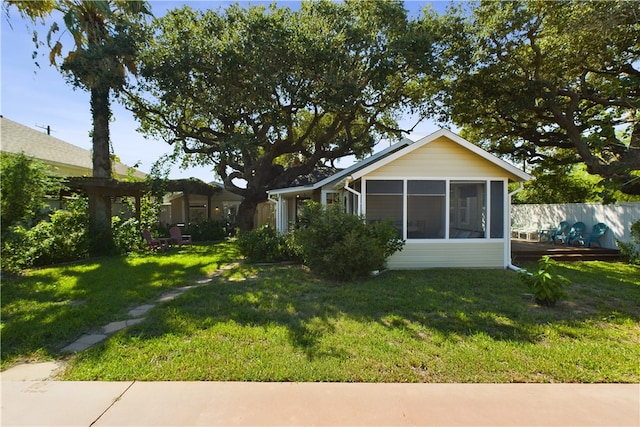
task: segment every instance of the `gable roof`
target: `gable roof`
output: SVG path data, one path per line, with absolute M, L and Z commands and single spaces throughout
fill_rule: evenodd
M 339 181 L 359 170 L 392 154 L 414 143 L 409 138 L 403 138 L 403 139 L 387 148 L 368 157 L 350 166 L 320 180 L 314 183 L 270 190 L 267 192 L 270 194 L 279 194 L 294 193 L 303 190 L 307 191 L 319 188 L 333 182 Z
M 532 176 L 507 162 L 493 155 L 456 134 L 447 129 L 441 129 L 407 146 L 376 162 L 359 169 L 351 174 L 353 179 L 357 179 L 374 171 L 379 168 L 388 164 L 436 140 L 442 136 L 479 156 L 491 163 L 523 181 L 531 180 Z
M 334 183 L 334 186 L 348 177 L 357 179 L 407 154 L 436 140 L 441 137 L 445 137 L 502 169 L 523 181 L 532 179 L 531 175 L 475 145 L 447 129 L 441 129 L 415 142 L 405 137 L 399 142 L 349 167 L 313 184 L 269 190 L 270 195 L 293 193 L 318 189 L 328 184 Z
M 84 173 L 90 175 L 93 167 L 91 151 L 87 150 L 18 123 L 0 116 L 0 151 L 15 154 L 23 153 L 27 156 L 35 158 L 55 167 L 67 167 L 82 169 Z M 115 174 L 122 177 L 127 176 L 129 167 L 121 162 L 112 162 Z M 146 176 L 143 172 L 135 170 L 134 176 L 141 178 Z

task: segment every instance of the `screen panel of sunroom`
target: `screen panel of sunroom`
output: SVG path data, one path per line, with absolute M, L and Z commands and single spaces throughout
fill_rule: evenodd
M 490 238 L 504 238 L 504 181 L 489 181 L 490 194 L 487 190 L 487 181 L 407 180 L 405 189 L 403 180 L 367 180 L 366 185 L 366 221 L 374 221 L 391 219 L 401 235 L 406 227 L 406 239 L 442 239 L 446 237 L 446 219 L 449 214 L 448 239 L 472 239 L 485 238 L 487 234 L 487 226 L 490 221 Z M 403 216 L 403 210 L 405 198 L 407 207 L 406 224 Z M 450 201 L 447 207 L 447 191 Z
M 407 238 L 412 239 L 437 239 L 445 237 L 446 201 L 446 182 L 443 180 L 409 180 L 407 183 Z
M 372 180 L 366 182 L 366 222 L 372 222 L 386 220 L 390 220 L 398 231 L 399 235 L 403 236 L 403 180 Z
M 469 238 L 484 238 L 486 227 L 486 184 L 484 181 L 480 182 L 460 182 L 452 181 L 450 184 L 450 213 L 449 236 L 452 239 Z

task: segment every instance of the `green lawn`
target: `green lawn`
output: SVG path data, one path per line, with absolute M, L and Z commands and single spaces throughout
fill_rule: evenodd
M 640 268 L 619 264 L 590 262 L 564 264 L 557 270 L 572 280 L 568 299 L 552 309 L 536 306 L 515 272 L 495 270 L 462 270 L 444 269 L 390 272 L 355 283 L 330 283 L 314 277 L 301 266 L 258 266 L 242 265 L 206 286 L 195 289 L 150 311 L 145 322 L 114 335 L 104 343 L 68 359 L 69 363 L 64 380 L 195 380 L 437 382 L 640 382 Z M 187 281 L 179 254 L 147 258 L 167 260 L 168 267 L 159 275 L 172 283 Z M 5 318 L 5 282 L 3 287 L 3 358 L 13 318 Z M 223 257 L 190 267 L 204 274 L 222 262 Z M 112 321 L 127 310 L 117 311 L 114 304 L 111 314 L 95 320 L 94 327 Z M 40 354 L 35 343 L 28 347 L 40 357 L 56 357 L 51 345 Z M 209 249 L 233 255 L 232 247 L 224 245 Z M 109 258 L 90 265 L 105 270 Z M 46 291 L 50 300 L 58 294 L 51 285 Z M 10 357 L 29 355 L 16 347 Z M 86 295 L 84 307 L 97 304 Z M 119 258 L 119 264 L 129 264 L 128 258 Z M 184 280 L 170 280 L 175 273 Z
M 127 318 L 127 311 L 134 306 L 149 302 L 170 289 L 187 285 L 237 258 L 238 254 L 234 247 L 226 244 L 211 245 L 195 245 L 181 249 L 173 249 L 166 253 L 154 253 L 93 259 L 89 261 L 29 271 L 17 279 L 2 278 L 1 291 L 1 352 L 2 370 L 19 361 L 34 361 L 59 357 L 59 350 L 84 333 L 95 331 L 110 322 Z

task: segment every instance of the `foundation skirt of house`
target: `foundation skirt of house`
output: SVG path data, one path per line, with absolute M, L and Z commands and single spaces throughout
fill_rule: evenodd
M 440 268 L 504 268 L 506 264 L 504 258 L 506 242 L 502 239 L 491 240 L 483 239 L 458 239 L 460 240 L 407 241 L 401 251 L 396 253 L 387 260 L 387 268 L 396 270 L 411 269 Z

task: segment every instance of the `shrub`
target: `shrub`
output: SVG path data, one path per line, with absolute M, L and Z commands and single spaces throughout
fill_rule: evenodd
M 240 232 L 237 237 L 237 241 L 240 252 L 244 256 L 251 262 L 278 262 L 292 259 L 293 255 L 289 247 L 287 239 L 284 235 L 280 234 L 273 228 L 267 225 L 261 227 L 250 231 Z
M 4 272 L 18 272 L 34 265 L 36 260 L 39 256 L 39 247 L 32 244 L 33 237 L 25 227 L 18 225 L 10 228 L 3 237 L 1 258 L 0 256 L 1 270 Z
M 201 222 L 196 224 L 189 224 L 186 228 L 184 234 L 188 234 L 192 236 L 192 241 L 219 241 L 223 240 L 228 236 L 227 225 L 224 221 L 210 219 L 206 219 Z
M 135 218 L 131 218 L 124 220 L 117 216 L 113 216 L 112 219 L 112 226 L 114 243 L 117 249 L 120 253 L 124 253 L 136 251 L 144 249 L 145 245 L 141 237 L 141 227 L 140 222 Z
M 314 202 L 307 204 L 301 211 L 299 223 L 292 234 L 293 246 L 305 264 L 315 273 L 333 280 L 348 281 L 369 275 L 372 271 L 384 268 L 386 258 L 403 248 L 404 242 L 397 237 L 397 232 L 390 222 L 385 221 L 367 225 L 362 218 L 345 212 L 337 205 L 331 205 L 325 208 Z
M 620 255 L 622 259 L 626 262 L 630 264 L 640 264 L 640 219 L 631 225 L 630 232 L 631 238 L 629 242 L 625 242 L 617 241 L 620 251 Z
M 3 271 L 17 272 L 26 268 L 81 259 L 88 257 L 88 210 L 86 198 L 76 198 L 69 201 L 67 209 L 57 210 L 53 212 L 48 220 L 41 221 L 29 230 L 21 225 L 10 227 L 3 241 L 1 262 Z
M 0 206 L 0 222 L 3 233 L 10 227 L 20 223 L 33 225 L 39 220 L 43 218 L 42 214 L 45 207 L 45 195 L 57 193 L 60 187 L 60 180 L 47 174 L 45 165 L 41 162 L 22 154 L 15 154 L 1 153 L 0 158 Z
M 552 260 L 549 256 L 545 255 L 538 262 L 539 269 L 536 273 L 523 272 L 520 276 L 523 281 L 532 291 L 535 301 L 539 304 L 549 306 L 553 306 L 560 299 L 566 297 L 565 287 L 569 284 L 569 280 L 562 276 L 555 274 L 556 262 Z

